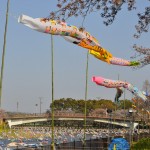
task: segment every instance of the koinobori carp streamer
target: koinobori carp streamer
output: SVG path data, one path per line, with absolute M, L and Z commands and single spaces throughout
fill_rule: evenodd
M 92 81 L 96 83 L 97 85 L 104 86 L 108 88 L 120 88 L 122 87 L 127 89 L 128 90 L 134 95 L 139 98 L 140 98 L 145 101 L 147 100 L 147 98 L 143 93 L 142 91 L 138 90 L 138 88 L 127 82 L 117 80 L 105 79 L 107 78 L 93 76 L 92 79 Z
M 135 66 L 139 65 L 139 62 L 135 61 L 131 61 L 120 58 L 115 57 L 109 52 L 104 48 L 100 46 L 100 45 L 97 39 L 94 37 L 88 32 L 82 28 L 77 28 L 76 26 L 70 25 L 65 22 L 58 20 L 52 20 L 48 18 L 33 18 L 25 15 L 21 15 L 20 17 L 19 15 L 18 22 L 19 22 L 32 29 L 41 32 L 49 34 L 62 36 L 64 39 L 77 45 L 87 49 L 89 50 L 89 53 L 93 55 L 100 60 L 106 62 L 110 64 L 124 66 Z

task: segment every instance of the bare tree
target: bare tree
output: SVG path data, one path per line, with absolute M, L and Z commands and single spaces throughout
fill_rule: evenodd
M 70 17 L 75 16 L 75 17 L 80 16 L 82 16 L 84 19 L 89 13 L 96 12 L 100 14 L 100 17 L 104 18 L 104 19 L 103 23 L 107 26 L 112 24 L 114 21 L 118 13 L 122 9 L 123 5 L 127 5 L 128 12 L 129 11 L 130 11 L 137 8 L 136 3 L 137 0 L 56 0 L 58 1 L 57 4 L 58 10 L 51 12 L 50 13 L 50 18 L 53 19 L 58 19 L 65 20 Z M 134 35 L 135 38 L 139 38 L 142 33 L 144 32 L 148 32 L 149 27 L 150 23 L 150 6 L 147 6 L 143 12 L 137 12 L 138 21 L 136 26 L 135 24 L 135 27 L 137 32 Z M 138 61 L 142 64 L 137 68 L 150 64 L 150 49 L 148 48 L 142 48 L 144 47 L 134 45 L 133 48 L 135 50 L 135 54 L 134 58 L 141 56 L 140 60 Z M 146 1 L 150 1 L 150 0 L 148 0 Z M 144 0 L 143 3 L 145 3 Z

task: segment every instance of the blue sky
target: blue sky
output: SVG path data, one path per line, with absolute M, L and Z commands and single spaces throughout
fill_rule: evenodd
M 39 112 L 39 105 L 36 109 L 35 104 L 39 104 L 39 97 L 42 97 L 42 112 L 49 108 L 51 101 L 51 42 L 50 35 L 37 32 L 32 30 L 17 22 L 18 15 L 24 14 L 35 18 L 48 16 L 50 11 L 56 10 L 56 1 L 44 0 L 43 1 L 39 0 L 10 0 L 10 6 L 7 39 L 5 61 L 2 100 L 2 108 L 6 110 L 13 111 L 17 111 L 17 100 L 19 103 L 19 111 L 24 112 Z M 150 33 L 143 34 L 139 40 L 132 38 L 135 31 L 134 27 L 137 22 L 137 18 L 136 13 L 140 10 L 144 10 L 144 4 L 139 1 L 137 5 L 141 7 L 131 12 L 127 12 L 127 7 L 126 5 L 117 16 L 115 21 L 111 26 L 107 27 L 103 24 L 103 20 L 98 13 L 94 13 L 87 16 L 84 22 L 84 26 L 88 32 L 89 32 L 99 40 L 100 44 L 115 56 L 128 59 L 135 53 L 132 48 L 133 44 L 142 45 L 145 47 L 150 47 Z M 72 44 L 66 41 L 62 38 L 58 36 L 54 36 L 54 84 L 55 88 L 54 95 L 55 99 L 71 97 L 77 99 L 84 99 L 85 91 L 85 81 L 86 59 L 87 50 Z M 112 79 L 117 79 L 119 74 L 121 80 L 126 81 L 131 83 L 140 89 L 142 89 L 143 83 L 147 78 L 149 81 L 150 65 L 138 70 L 133 70 L 129 67 L 124 67 L 106 64 L 90 55 L 89 60 L 88 89 L 88 99 L 94 99 L 99 97 L 101 98 L 114 100 L 116 89 L 110 89 L 98 86 L 91 82 L 91 76 L 101 76 Z M 0 64 L 1 62 L 1 56 L 3 44 L 4 24 L 5 24 L 6 0 L 0 0 L 0 18 L 1 22 L 0 29 Z M 80 27 L 82 23 L 83 18 L 79 17 L 74 19 L 74 17 L 67 20 L 67 23 Z M 126 98 L 131 99 L 133 95 L 128 91 L 126 91 Z

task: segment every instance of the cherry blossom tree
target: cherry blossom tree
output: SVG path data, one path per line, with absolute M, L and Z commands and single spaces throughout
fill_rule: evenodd
M 136 2 L 139 0 L 57 0 L 57 5 L 58 9 L 56 11 L 50 12 L 50 18 L 53 19 L 57 19 L 64 20 L 64 21 L 70 17 L 74 16 L 76 17 L 81 16 L 84 18 L 90 13 L 95 12 L 99 13 L 102 18 L 104 19 L 103 23 L 107 26 L 112 24 L 115 20 L 116 17 L 118 13 L 122 9 L 123 5 L 127 5 L 128 12 L 129 11 L 135 10 L 138 6 L 137 7 Z M 150 6 L 147 6 L 143 12 L 137 12 L 138 21 L 136 25 L 135 26 L 136 32 L 134 35 L 135 38 L 139 38 L 142 33 L 144 32 L 148 32 L 149 27 L 150 23 Z M 137 68 L 150 64 L 150 49 L 140 46 L 134 45 L 133 48 L 135 51 L 135 56 L 132 56 L 132 58 L 139 58 L 139 62 L 142 64 Z M 150 1 L 150 0 L 144 0 L 143 3 L 147 2 L 145 1 Z

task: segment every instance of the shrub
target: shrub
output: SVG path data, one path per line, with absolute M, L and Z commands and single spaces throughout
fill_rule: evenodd
M 136 143 L 131 146 L 131 150 L 149 150 L 150 148 L 150 138 L 144 138 L 140 140 Z

